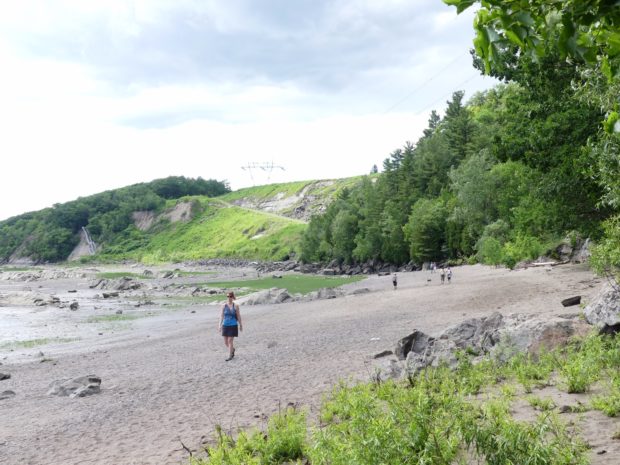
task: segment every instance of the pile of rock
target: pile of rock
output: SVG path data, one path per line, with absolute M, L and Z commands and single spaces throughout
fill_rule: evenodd
M 437 366 L 444 363 L 454 369 L 458 364 L 457 355 L 460 350 L 475 358 L 490 355 L 503 361 L 519 353 L 539 354 L 543 349 L 550 350 L 568 342 L 571 337 L 579 335 L 586 335 L 592 328 L 576 314 L 544 318 L 523 314 L 504 316 L 497 312 L 489 316 L 469 319 L 448 328 L 436 337 L 431 336 L 421 331 L 417 330 L 398 341 L 394 352 L 384 351 L 377 367 L 377 378 L 381 380 L 411 376 L 430 366 Z
M 257 292 L 239 299 L 239 304 L 250 305 L 270 305 L 291 302 L 305 302 L 326 299 L 331 299 L 345 295 L 343 290 L 331 288 L 323 288 L 305 295 L 297 294 L 290 295 L 286 289 L 272 288 L 267 290 Z M 365 292 L 351 292 L 356 294 Z
M 329 263 L 313 263 L 305 264 L 292 259 L 283 261 L 267 262 L 262 262 L 232 259 L 210 259 L 187 263 L 187 266 L 253 267 L 260 273 L 266 274 L 277 272 L 285 272 L 290 271 L 309 274 L 336 275 L 353 275 L 383 273 L 388 274 L 388 273 L 419 270 L 421 266 L 413 262 L 407 264 L 402 266 L 397 266 L 381 262 L 377 260 L 370 260 L 364 263 L 358 264 L 345 264 L 335 260 Z
M 565 344 L 574 336 L 586 336 L 595 326 L 602 333 L 620 333 L 620 288 L 610 284 L 602 289 L 601 293 L 584 311 L 585 321 L 579 313 L 551 316 L 540 316 L 524 314 L 515 314 L 504 316 L 497 312 L 485 317 L 469 319 L 448 328 L 435 337 L 415 329 L 410 334 L 398 341 L 393 351 L 385 350 L 374 357 L 378 362 L 376 369 L 376 377 L 380 380 L 413 376 L 428 366 L 437 366 L 443 362 L 454 369 L 458 365 L 457 355 L 460 350 L 476 358 L 488 355 L 504 361 L 519 353 L 539 354 L 544 350 L 551 350 Z
M 113 280 L 104 278 L 100 278 L 93 280 L 89 283 L 89 288 L 94 289 L 98 289 L 105 290 L 110 289 L 118 291 L 133 290 L 137 290 L 143 288 L 144 284 L 131 278 L 127 277 L 123 277 L 118 279 Z
M 83 278 L 87 276 L 83 271 L 71 271 L 52 269 L 35 269 L 28 271 L 0 271 L 0 280 L 7 280 L 25 282 L 31 282 L 43 280 L 51 280 L 68 279 Z

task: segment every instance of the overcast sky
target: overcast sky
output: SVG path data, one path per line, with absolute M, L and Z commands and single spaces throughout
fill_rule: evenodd
M 472 12 L 459 15 L 440 0 L 19 0 L 0 4 L 0 152 L 2 159 L 0 219 L 110 189 L 172 175 L 227 180 L 232 189 L 275 182 L 337 178 L 366 174 L 398 148 L 419 138 L 433 108 L 443 113 L 446 102 L 455 90 L 466 90 L 466 98 L 495 84 L 471 67 Z

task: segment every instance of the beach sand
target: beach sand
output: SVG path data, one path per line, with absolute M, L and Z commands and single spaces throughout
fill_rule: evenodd
M 94 311 L 86 280 L 78 278 L 37 283 L 37 292 L 54 291 L 61 294 L 73 286 L 84 298 L 77 313 L 61 308 L 37 323 L 39 330 L 52 328 L 58 338 L 80 337 L 74 342 L 56 341 L 29 349 L 0 347 L 0 372 L 11 373 L 11 379 L 0 382 L 0 391 L 14 390 L 15 397 L 0 401 L 0 463 L 9 465 L 128 464 L 187 464 L 189 455 L 181 444 L 199 453 L 203 442 L 212 440 L 215 424 L 230 432 L 250 426 L 265 426 L 265 418 L 290 404 L 308 408 L 311 417 L 317 413 L 321 400 L 341 379 L 349 382 L 368 381 L 373 371 L 372 355 L 395 346 L 396 342 L 416 328 L 432 335 L 467 318 L 487 315 L 492 312 L 511 313 L 559 314 L 579 311 L 579 307 L 563 308 L 560 301 L 579 294 L 586 303 L 603 284 L 582 264 L 512 271 L 477 265 L 454 268 L 452 284 L 439 285 L 439 275 L 426 271 L 398 273 L 398 290 L 392 290 L 391 276 L 370 276 L 366 280 L 344 286 L 349 290 L 366 287 L 370 292 L 333 299 L 272 305 L 240 306 L 245 328 L 236 342 L 236 357 L 226 363 L 227 353 L 217 327 L 220 306 L 190 304 L 110 327 L 71 321 L 86 312 Z M 620 441 L 611 439 L 620 423 L 597 412 L 589 412 L 594 419 L 583 428 L 583 434 L 593 445 L 591 462 L 597 465 L 620 464 Z M 91 374 L 101 377 L 101 394 L 76 399 L 46 395 L 52 381 Z M 31 284 L 3 282 L 0 291 L 6 304 L 0 311 L 22 311 L 22 318 L 38 315 L 43 311 L 32 306 L 7 305 L 20 289 Z M 63 319 L 56 331 L 52 321 Z

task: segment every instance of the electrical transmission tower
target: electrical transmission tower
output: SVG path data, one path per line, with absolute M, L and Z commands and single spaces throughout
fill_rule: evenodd
M 272 173 L 275 169 L 279 169 L 285 171 L 284 167 L 276 165 L 272 162 L 262 162 L 264 163 L 256 162 L 251 162 L 246 165 L 240 168 L 248 172 L 254 185 L 254 180 L 253 171 L 259 170 L 263 171 L 267 173 L 267 181 L 269 181 Z

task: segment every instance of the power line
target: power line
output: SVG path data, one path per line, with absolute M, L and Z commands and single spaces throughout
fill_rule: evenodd
M 246 165 L 241 167 L 241 169 L 248 172 L 253 184 L 254 182 L 253 170 L 261 170 L 267 172 L 267 181 L 269 181 L 272 173 L 274 169 L 279 169 L 285 171 L 285 167 L 276 165 L 272 162 L 250 162 Z
M 447 69 L 464 56 L 460 54 L 452 60 L 446 65 L 425 81 L 386 110 L 383 114 L 387 114 L 406 100 L 408 99 L 417 92 L 441 74 Z
M 445 94 L 440 97 L 431 103 L 420 109 L 418 112 L 419 113 L 429 109 L 439 102 L 445 98 L 446 98 L 451 95 L 454 91 Z M 470 81 L 476 77 L 479 76 L 479 73 L 475 73 L 466 79 L 455 86 L 456 89 L 458 89 L 462 86 Z
M 446 65 L 433 75 L 409 93 L 386 110 L 383 114 L 387 114 L 388 113 L 405 101 L 438 76 L 444 71 L 451 66 L 463 56 L 462 54 L 459 54 Z M 456 13 L 449 22 L 448 26 L 450 26 L 454 23 L 459 20 L 460 16 Z

